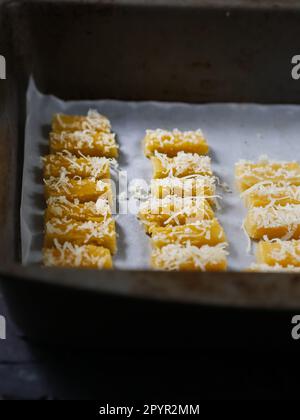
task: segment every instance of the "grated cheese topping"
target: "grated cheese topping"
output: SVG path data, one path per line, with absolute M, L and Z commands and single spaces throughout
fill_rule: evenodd
M 102 180 L 98 180 L 92 177 L 84 178 L 77 176 L 70 178 L 67 174 L 65 170 L 62 170 L 59 177 L 54 177 L 52 176 L 48 179 L 44 179 L 45 185 L 58 193 L 62 191 L 67 194 L 70 194 L 71 188 L 77 187 L 82 187 L 94 184 L 95 186 L 95 190 L 99 192 L 103 192 L 109 189 L 109 184 Z
M 55 218 L 49 220 L 46 224 L 46 233 L 52 235 L 64 235 L 71 232 L 81 232 L 84 236 L 84 243 L 90 242 L 88 241 L 93 238 L 97 239 L 101 239 L 108 236 L 115 237 L 115 231 L 112 227 L 112 222 L 114 221 L 110 217 L 100 223 L 92 221 L 80 222 L 66 217 L 61 219 Z
M 151 230 L 153 242 L 164 241 L 175 238 L 177 243 L 179 243 L 184 240 L 190 238 L 190 239 L 199 237 L 204 236 L 208 241 L 211 237 L 211 229 L 215 222 L 214 220 L 203 220 L 185 225 L 179 226 L 175 226 L 163 228 L 157 228 L 152 231 Z M 220 235 L 222 235 L 222 231 L 220 231 Z
M 199 248 L 188 243 L 187 245 L 174 244 L 170 244 L 160 249 L 154 249 L 152 252 L 152 257 L 156 267 L 167 270 L 180 270 L 183 265 L 190 265 L 203 271 L 206 270 L 207 265 L 217 264 L 226 260 L 228 253 L 226 249 L 226 243 L 222 243 L 212 247 L 207 245 L 205 245 Z
M 77 198 L 72 201 L 68 200 L 65 196 L 57 196 L 59 197 L 52 196 L 47 200 L 47 204 L 51 209 L 51 213 L 58 217 L 62 217 L 64 212 L 68 212 L 74 209 L 80 213 L 84 215 L 88 212 L 97 216 L 102 216 L 106 218 L 111 215 L 111 210 L 108 201 L 100 197 L 96 202 L 89 202 L 81 203 Z
M 87 114 L 86 120 L 84 123 L 83 129 L 104 130 L 108 128 L 110 129 L 111 127 L 110 123 L 107 117 L 101 115 L 98 111 L 94 109 L 90 109 Z
M 245 191 L 241 195 L 241 197 L 249 197 L 253 196 L 259 198 L 266 198 L 269 202 L 268 206 L 273 206 L 277 201 L 288 199 L 296 201 L 300 201 L 300 186 L 296 186 L 285 182 L 275 183 L 268 181 L 263 181 L 256 184 Z
M 215 195 L 216 189 L 216 181 L 215 177 L 198 175 L 192 178 L 186 178 L 168 177 L 160 179 L 153 179 L 151 182 L 151 190 L 154 195 L 158 194 L 163 193 L 163 195 L 170 195 L 177 194 L 182 196 L 187 195 L 191 195 L 191 192 L 194 191 L 196 196 L 204 195 L 204 190 L 205 188 L 210 190 L 212 194 L 210 195 Z
M 71 144 L 73 148 L 79 149 L 83 148 L 87 148 L 92 150 L 96 148 L 103 148 L 103 150 L 107 152 L 111 150 L 120 147 L 116 144 L 115 135 L 116 134 L 112 133 L 99 132 L 88 130 L 81 131 L 76 131 L 72 132 L 64 131 L 60 133 L 51 133 L 51 141 L 57 142 L 63 144 Z
M 270 266 L 266 264 L 258 264 L 254 263 L 249 267 L 250 271 L 261 272 L 300 272 L 300 267 L 296 267 L 289 265 L 286 267 L 282 267 L 281 265 L 277 264 L 273 266 Z
M 65 114 L 56 114 L 56 117 L 61 127 L 67 130 L 75 129 L 79 126 L 84 130 L 108 131 L 110 131 L 111 127 L 110 120 L 109 122 L 108 118 L 102 115 L 96 110 L 90 109 L 88 112 L 86 117 L 79 116 L 75 116 L 73 122 L 65 122 L 63 118 Z
M 278 245 L 274 247 L 273 247 L 271 251 L 271 257 L 276 260 L 279 261 L 283 261 L 292 257 L 295 261 L 300 262 L 300 240 L 294 240 L 284 241 L 279 239 L 275 239 L 269 240 L 265 236 L 264 241 L 267 242 L 272 243 Z
M 81 154 L 81 159 L 73 155 L 69 151 L 65 150 L 63 152 L 59 152 L 56 154 L 49 155 L 45 157 L 42 157 L 42 161 L 46 164 L 46 169 L 51 173 L 51 165 L 58 166 L 60 167 L 60 171 L 64 171 L 68 175 L 77 171 L 81 173 L 89 174 L 89 176 L 97 178 L 107 172 L 110 165 L 114 165 L 114 159 L 109 159 L 105 157 L 91 157 Z M 67 163 L 67 167 L 62 166 Z
M 61 171 L 59 177 L 54 177 L 52 176 L 48 179 L 44 179 L 44 181 L 45 185 L 51 189 L 56 191 L 59 192 L 62 190 L 69 195 L 70 191 L 71 186 L 72 188 L 72 183 L 70 178 L 68 176 L 67 171 L 63 167 Z
M 107 190 L 108 186 L 109 185 L 105 182 L 101 180 L 98 180 L 96 186 L 96 190 L 100 192 L 103 192 Z
M 249 210 L 248 217 L 255 222 L 258 228 L 267 228 L 272 227 L 287 226 L 291 228 L 297 227 L 300 223 L 300 205 L 288 204 L 284 206 L 279 205 L 272 207 L 255 207 Z
M 160 199 L 154 197 L 148 200 L 140 205 L 140 215 L 147 214 L 156 215 L 162 214 L 166 214 L 170 216 L 163 224 L 168 224 L 173 220 L 179 225 L 180 223 L 177 217 L 181 215 L 188 217 L 194 217 L 198 214 L 204 215 L 209 214 L 209 211 L 212 211 L 209 205 L 206 200 L 202 197 L 186 197 L 182 198 L 177 196 L 167 196 L 166 198 Z
M 197 144 L 199 141 L 203 142 L 204 138 L 202 131 L 198 129 L 194 131 L 181 131 L 176 128 L 170 131 L 162 129 L 149 130 L 151 129 L 146 130 L 146 136 L 145 140 L 147 145 L 152 146 L 156 145 L 157 141 L 162 146 L 167 144 L 174 145 L 177 141 L 181 141 L 185 143 L 193 144 Z
M 244 165 L 248 164 L 253 165 L 266 165 L 264 166 L 273 165 L 282 165 L 282 164 L 286 165 L 292 163 L 297 163 L 297 161 L 286 161 L 280 160 L 280 161 L 272 159 L 270 159 L 267 155 L 263 154 L 258 157 L 258 161 L 254 161 L 245 159 L 241 159 L 235 164 L 238 165 Z
M 176 157 L 170 158 L 164 154 L 160 153 L 156 151 L 154 156 L 160 160 L 163 170 L 167 171 L 170 177 L 175 176 L 180 176 L 186 173 L 195 174 L 204 173 L 202 174 L 212 175 L 211 163 L 211 159 L 209 156 L 205 156 L 199 155 L 195 153 L 191 153 L 179 152 Z
M 103 268 L 107 258 L 107 255 L 105 255 L 105 249 L 97 246 L 97 250 L 103 250 L 103 256 L 95 255 L 91 252 L 89 247 L 85 246 L 78 246 L 68 242 L 61 244 L 55 239 L 53 248 L 47 248 L 43 250 L 44 258 L 44 263 L 46 266 L 69 265 L 77 267 L 81 267 L 84 261 L 89 265 L 96 266 L 100 269 Z M 58 254 L 54 251 L 58 251 Z
M 277 181 L 279 178 L 286 181 L 290 179 L 296 179 L 300 181 L 300 167 L 298 163 L 294 161 L 289 162 L 279 161 L 270 161 L 265 158 L 256 163 L 249 161 L 241 160 L 236 163 L 236 178 L 239 179 L 250 177 L 255 178 L 258 182 L 267 180 L 271 180 Z

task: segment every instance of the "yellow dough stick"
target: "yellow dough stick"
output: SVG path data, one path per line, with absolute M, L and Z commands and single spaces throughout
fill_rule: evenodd
M 199 248 L 191 245 L 170 244 L 162 248 L 156 248 L 152 249 L 151 264 L 154 269 L 173 271 L 225 271 L 227 268 L 227 258 L 228 253 L 226 250 L 226 244 L 219 244 L 212 247 L 205 245 Z
M 260 241 L 257 247 L 256 253 L 257 263 L 270 265 L 272 266 L 278 264 L 284 267 L 293 266 L 300 267 L 300 240 L 296 240 L 284 241 L 277 239 L 270 241 Z
M 192 198 L 190 197 L 182 199 L 175 196 L 171 196 L 163 199 L 157 199 L 153 198 L 146 202 L 141 204 L 138 216 L 139 220 L 144 224 L 146 232 L 150 233 L 151 229 L 154 227 L 160 227 L 169 225 L 173 226 L 193 223 L 197 221 L 205 220 L 214 218 L 214 213 L 206 199 L 198 198 Z
M 278 264 L 271 266 L 264 264 L 259 264 L 253 263 L 249 268 L 247 271 L 256 272 L 279 272 L 277 273 L 284 272 L 300 272 L 300 267 L 296 267 L 292 266 L 283 267 Z
M 255 207 L 249 210 L 249 211 L 244 222 L 244 227 L 250 238 L 255 239 L 262 239 L 266 236 L 270 239 L 276 238 L 285 239 L 300 239 L 300 205 L 287 205 L 285 206 L 263 207 Z
M 106 219 L 112 217 L 111 208 L 107 200 L 99 198 L 96 202 L 86 202 L 81 204 L 79 200 L 69 201 L 66 197 L 62 196 L 60 197 L 50 197 L 47 201 L 47 208 L 45 214 L 45 220 L 47 221 L 55 217 L 60 218 L 69 218 L 81 221 L 85 221 L 90 220 L 100 222 L 102 222 Z
M 52 247 L 43 249 L 43 262 L 45 266 L 53 267 L 54 266 L 59 267 L 101 269 L 112 269 L 113 266 L 110 252 L 107 248 L 91 245 L 87 245 L 79 246 L 66 242 L 61 245 L 56 240 Z
M 170 157 L 176 156 L 178 152 L 183 151 L 187 153 L 208 154 L 209 148 L 206 139 L 205 139 L 201 130 L 183 132 L 176 129 L 170 131 L 159 129 L 154 130 L 147 130 L 144 140 L 144 151 L 146 156 L 148 157 L 152 156 L 155 152 L 163 153 Z
M 104 116 L 100 114 L 95 110 L 89 110 L 86 116 L 76 115 L 58 114 L 54 114 L 52 121 L 52 131 L 56 133 L 67 132 L 82 131 L 87 130 L 110 133 L 111 127 L 109 120 Z
M 161 248 L 169 244 L 179 244 L 184 245 L 188 243 L 194 246 L 200 247 L 204 245 L 208 245 L 213 246 L 227 241 L 224 230 L 216 218 L 211 220 L 204 220 L 198 223 L 179 226 L 155 227 L 150 231 L 151 237 L 151 242 L 154 248 Z
M 50 133 L 50 149 L 51 153 L 57 153 L 66 150 L 75 155 L 80 157 L 82 154 L 88 156 L 97 157 L 118 158 L 118 146 L 115 139 L 115 134 L 110 133 L 87 131 L 76 131 L 72 132 Z
M 42 158 L 44 169 L 44 178 L 59 177 L 62 172 L 64 172 L 70 177 L 93 177 L 97 179 L 110 179 L 110 160 L 104 157 L 87 157 L 85 156 L 77 157 L 66 151 L 55 154 L 51 154 Z
M 164 154 L 158 153 L 156 152 L 154 156 L 151 157 L 151 160 L 153 168 L 153 178 L 158 179 L 156 178 L 177 177 L 181 178 L 190 176 L 201 175 L 212 176 L 211 159 L 207 156 L 201 156 L 197 154 L 188 153 L 180 152 L 175 157 L 171 158 Z
M 97 180 L 94 178 L 70 178 L 62 173 L 60 178 L 51 177 L 51 178 L 44 180 L 45 184 L 45 193 L 46 199 L 52 196 L 61 197 L 59 196 L 64 196 L 71 201 L 77 199 L 81 202 L 95 201 L 99 198 L 107 199 L 111 206 L 113 202 L 113 198 L 111 182 L 108 180 Z
M 274 183 L 283 182 L 287 182 L 294 185 L 300 185 L 300 165 L 296 162 L 274 162 L 266 159 L 262 159 L 257 163 L 246 161 L 241 161 L 236 164 L 235 169 L 235 176 L 238 189 L 242 192 L 246 190 L 254 185 L 263 181 L 270 181 Z
M 77 245 L 84 245 L 88 244 L 93 245 L 102 246 L 109 249 L 113 255 L 116 251 L 116 236 L 115 223 L 112 218 L 108 218 L 101 223 L 90 221 L 80 222 L 76 220 L 67 218 L 62 219 L 54 218 L 46 222 L 45 227 L 45 247 L 49 247 L 53 244 L 55 239 L 60 243 L 67 242 Z
M 262 207 L 278 205 L 295 204 L 300 204 L 300 186 L 285 184 L 287 183 L 274 184 L 267 181 L 262 183 L 256 184 L 252 187 L 242 193 L 241 196 L 244 200 L 245 204 L 247 208 L 258 207 Z
M 155 179 L 151 181 L 151 196 L 158 198 L 164 198 L 171 195 L 175 195 L 179 197 L 203 196 L 203 197 L 207 198 L 211 205 L 215 204 L 216 191 L 215 178 L 208 176 L 197 176 L 197 177 L 188 179 L 182 178 L 169 177 L 161 179 Z

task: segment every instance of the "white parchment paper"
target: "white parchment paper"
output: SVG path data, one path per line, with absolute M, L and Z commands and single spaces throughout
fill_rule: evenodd
M 120 169 L 127 171 L 129 182 L 137 178 L 151 180 L 151 164 L 145 157 L 142 150 L 141 141 L 147 128 L 153 129 L 157 128 L 189 130 L 202 129 L 210 145 L 213 170 L 220 179 L 229 185 L 233 193 L 223 193 L 222 208 L 216 213 L 225 229 L 230 243 L 229 267 L 234 270 L 245 269 L 255 258 L 247 253 L 247 240 L 240 227 L 246 212 L 234 186 L 234 163 L 242 158 L 256 160 L 261 154 L 267 154 L 271 159 L 300 160 L 300 106 L 286 105 L 226 104 L 203 104 L 199 105 L 178 103 L 144 102 L 130 102 L 111 100 L 87 101 L 72 101 L 66 102 L 52 96 L 41 95 L 31 80 L 27 95 L 27 117 L 25 139 L 21 218 L 22 260 L 24 264 L 40 263 L 43 238 L 43 215 L 45 207 L 40 157 L 48 152 L 48 137 L 52 115 L 57 112 L 84 114 L 91 108 L 96 109 L 111 120 L 113 130 L 117 135 L 121 150 L 121 155 L 119 161 Z M 149 242 L 134 214 L 117 215 L 118 243 L 119 250 L 114 260 L 116 268 L 131 269 L 148 268 L 150 251 Z

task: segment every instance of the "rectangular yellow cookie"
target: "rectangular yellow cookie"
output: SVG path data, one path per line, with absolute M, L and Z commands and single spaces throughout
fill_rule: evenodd
M 97 179 L 110 179 L 110 161 L 104 157 L 87 157 L 85 156 L 77 157 L 66 151 L 55 154 L 51 154 L 42 158 L 44 169 L 44 178 L 59 177 L 63 173 L 72 178 L 75 177 L 93 177 Z
M 160 227 L 168 225 L 172 226 L 195 223 L 197 221 L 212 219 L 214 218 L 214 213 L 207 200 L 202 198 L 195 198 L 189 197 L 183 199 L 175 196 L 173 197 L 169 197 L 162 199 L 157 199 L 153 198 L 141 204 L 138 215 L 139 220 L 144 224 L 146 232 L 150 232 L 152 227 Z
M 155 155 L 151 157 L 151 159 L 153 170 L 153 177 L 154 179 L 170 177 L 177 177 L 181 178 L 196 175 L 201 175 L 212 176 L 211 159 L 207 156 L 201 156 L 196 154 L 180 152 L 174 157 L 168 157 L 167 155 L 159 153 L 155 153 Z
M 283 182 L 287 182 L 294 185 L 300 185 L 300 165 L 296 162 L 274 162 L 266 159 L 262 159 L 257 163 L 246 161 L 241 161 L 236 164 L 235 169 L 235 176 L 238 189 L 242 192 L 256 184 L 265 181 L 269 181 L 274 183 Z
M 54 242 L 56 240 L 61 243 L 65 242 L 69 242 L 76 245 L 87 245 L 85 244 L 101 246 L 109 249 L 113 255 L 116 251 L 116 236 L 115 223 L 112 218 L 108 218 L 104 221 L 100 223 L 99 222 L 89 221 L 81 222 L 77 220 L 66 218 L 62 219 L 58 218 L 54 218 L 47 221 L 45 225 L 45 247 L 51 246 Z
M 194 246 L 200 247 L 204 245 L 208 245 L 213 246 L 227 241 L 224 230 L 216 218 L 211 220 L 204 220 L 197 223 L 177 226 L 157 227 L 152 228 L 149 233 L 151 234 L 151 242 L 154 248 L 161 248 L 169 244 L 178 244 L 185 245 L 189 243 Z
M 106 219 L 112 216 L 111 208 L 107 200 L 99 198 L 96 202 L 86 202 L 82 203 L 78 200 L 71 201 L 63 196 L 58 197 L 50 197 L 47 201 L 47 208 L 45 212 L 45 220 L 47 221 L 53 218 L 69 218 L 81 221 L 85 221 L 90 220 L 98 222 L 102 222 Z
M 60 133 L 50 132 L 50 149 L 51 153 L 57 153 L 66 150 L 75 155 L 80 157 L 82 154 L 87 156 L 96 157 L 118 158 L 118 145 L 117 145 L 114 133 L 97 132 L 87 131 L 76 131 L 74 132 L 62 132 Z
M 274 241 L 260 241 L 257 246 L 256 253 L 257 263 L 262 264 L 273 266 L 277 264 L 283 267 L 291 266 L 300 267 L 300 240 L 296 240 L 284 241 L 277 239 L 272 240 Z
M 205 245 L 199 248 L 191 245 L 171 244 L 161 248 L 154 248 L 152 251 L 151 260 L 151 264 L 154 269 L 173 271 L 225 271 L 227 268 L 227 257 L 228 253 L 226 250 L 226 244 L 219 244 L 212 247 Z
M 95 110 L 89 110 L 86 116 L 78 115 L 70 115 L 58 113 L 59 114 L 54 114 L 52 121 L 52 131 L 56 133 L 66 132 L 83 131 L 88 130 L 93 131 L 104 132 L 109 133 L 111 129 L 111 125 L 107 117 L 100 114 Z
M 48 248 L 43 248 L 43 262 L 45 266 L 52 267 L 58 267 L 100 269 L 112 269 L 113 266 L 110 252 L 107 248 L 91 245 L 78 246 L 67 242 L 61 245 L 58 241 L 55 241 L 54 245 Z
M 263 207 L 255 207 L 249 210 L 249 211 L 244 222 L 244 227 L 250 238 L 258 240 L 266 236 L 270 239 L 278 238 L 283 239 L 300 239 L 300 205 L 287 205 L 285 206 Z
M 159 129 L 154 130 L 147 130 L 144 140 L 144 152 L 147 157 L 153 156 L 155 152 L 163 153 L 170 157 L 176 156 L 178 152 L 194 153 L 201 154 L 208 154 L 209 148 L 206 139 L 205 139 L 201 130 L 183 132 L 176 129 L 170 131 Z
M 208 176 L 197 176 L 193 178 L 180 178 L 170 177 L 159 179 L 153 179 L 151 182 L 151 196 L 158 198 L 164 198 L 170 195 L 175 196 L 182 197 L 202 196 L 208 199 L 210 204 L 214 204 L 216 195 L 216 191 L 215 178 Z
M 269 182 L 265 184 L 261 183 L 257 184 L 245 191 L 241 194 L 247 208 L 258 207 L 272 206 L 277 205 L 296 204 L 300 204 L 300 186 L 285 184 L 287 183 L 274 184 Z
M 44 180 L 45 186 L 45 193 L 46 199 L 52 196 L 59 197 L 64 196 L 70 201 L 78 199 L 81 202 L 95 201 L 99 198 L 107 199 L 111 206 L 113 202 L 113 198 L 111 182 L 108 180 L 98 180 L 94 178 L 85 178 L 79 179 L 70 178 L 66 176 L 62 176 L 59 178 L 52 177 Z

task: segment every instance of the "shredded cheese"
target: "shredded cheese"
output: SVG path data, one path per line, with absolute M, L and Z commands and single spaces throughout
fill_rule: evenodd
M 50 136 L 51 142 L 61 144 L 67 150 L 70 146 L 74 149 L 79 149 L 86 148 L 92 150 L 98 148 L 102 148 L 104 153 L 108 153 L 111 149 L 115 149 L 119 147 L 116 142 L 114 133 L 99 132 L 88 130 L 81 131 L 75 131 L 73 132 L 65 131 L 58 133 L 51 133 Z
M 72 214 L 73 210 L 77 212 L 83 216 L 90 215 L 97 216 L 101 216 L 105 219 L 109 216 L 111 216 L 111 210 L 107 199 L 100 198 L 95 202 L 87 202 L 81 203 L 77 198 L 72 201 L 68 200 L 65 196 L 50 196 L 47 201 L 48 209 L 53 217 L 62 217 L 64 213 Z
M 99 239 L 108 236 L 115 237 L 115 232 L 114 228 L 112 224 L 113 222 L 111 218 L 108 218 L 101 223 L 96 222 L 92 221 L 81 222 L 73 220 L 67 217 L 61 219 L 57 218 L 53 218 L 46 223 L 46 235 L 64 235 L 72 232 L 81 232 L 84 237 L 84 243 L 88 243 L 92 238 Z
M 250 219 L 254 221 L 258 228 L 263 228 L 284 226 L 288 226 L 291 228 L 300 225 L 300 205 L 287 204 L 286 206 L 282 206 L 278 205 L 273 207 L 257 207 L 250 209 L 248 215 Z
M 103 177 L 107 173 L 110 166 L 111 165 L 115 166 L 115 160 L 104 157 L 92 157 L 86 156 L 81 153 L 79 158 L 68 151 L 64 149 L 64 151 L 53 154 L 47 156 L 42 158 L 42 160 L 46 167 L 47 172 L 51 174 L 52 170 L 58 168 L 59 172 L 63 172 L 70 176 L 73 174 L 80 174 L 84 176 L 88 176 L 96 178 Z
M 205 198 L 201 197 L 186 197 L 182 198 L 177 196 L 168 196 L 160 200 L 154 197 L 149 200 L 141 204 L 140 207 L 139 214 L 144 223 L 147 223 L 144 219 L 143 215 L 167 215 L 168 217 L 164 222 L 165 225 L 169 224 L 170 222 L 174 220 L 176 224 L 180 224 L 178 217 L 181 215 L 187 218 L 193 218 L 197 219 L 200 215 L 202 220 L 206 216 L 212 216 L 213 213 L 210 207 Z
M 90 109 L 88 112 L 86 117 L 78 116 L 73 116 L 66 121 L 65 122 L 65 117 L 70 117 L 63 114 L 55 114 L 55 118 L 56 118 L 61 128 L 67 130 L 80 129 L 84 130 L 86 129 L 90 130 L 105 131 L 110 131 L 111 127 L 109 120 L 104 116 L 100 114 L 97 110 Z
M 80 267 L 84 265 L 89 266 L 95 266 L 100 269 L 103 267 L 109 256 L 104 248 L 100 247 L 95 247 L 97 251 L 96 253 L 93 253 L 91 247 L 87 246 L 81 246 L 75 245 L 69 242 L 65 242 L 61 245 L 55 238 L 53 248 L 45 248 L 43 254 L 44 264 L 47 266 L 69 266 Z
M 179 271 L 183 265 L 189 265 L 202 271 L 206 271 L 207 266 L 224 262 L 228 254 L 225 242 L 212 247 L 207 245 L 205 245 L 199 248 L 188 243 L 187 245 L 174 244 L 170 244 L 160 249 L 154 249 L 152 253 L 152 259 L 154 262 L 156 268 L 160 268 L 166 270 L 172 270 Z
M 152 130 L 148 129 L 146 132 L 146 141 L 148 146 L 156 145 L 157 141 L 162 147 L 167 144 L 172 145 L 177 142 L 176 141 L 180 140 L 184 143 L 191 144 L 197 144 L 200 140 L 204 141 L 204 137 L 200 128 L 194 131 L 181 131 L 177 129 L 173 129 L 172 131 L 168 131 L 163 129 L 158 129 Z
M 290 265 L 286 267 L 282 267 L 281 265 L 277 264 L 273 266 L 270 266 L 266 264 L 258 264 L 254 263 L 250 266 L 249 270 L 251 271 L 258 272 L 295 272 L 299 273 L 300 271 L 300 267 L 295 267 Z
M 215 177 L 198 175 L 192 178 L 188 177 L 186 178 L 168 177 L 160 179 L 153 179 L 151 182 L 151 189 L 152 195 L 157 196 L 176 195 L 184 197 L 185 196 L 204 196 L 204 192 L 205 190 L 210 192 L 209 197 L 216 196 L 216 192 Z
M 262 200 L 267 203 L 265 207 L 272 207 L 277 204 L 285 200 L 291 201 L 296 204 L 298 201 L 300 205 L 300 186 L 291 185 L 285 182 L 275 183 L 268 181 L 263 181 L 256 184 L 245 191 L 241 195 L 241 197 L 245 197 L 251 205 L 251 200 Z
M 300 241 L 298 240 L 294 240 L 286 241 L 278 239 L 275 239 L 269 240 L 266 238 L 264 238 L 264 242 L 269 242 L 276 245 L 271 249 L 271 257 L 275 260 L 279 262 L 291 258 L 298 262 L 300 262 Z
M 277 182 L 281 180 L 287 182 L 287 181 L 296 179 L 300 181 L 300 166 L 296 161 L 290 162 L 278 162 L 266 160 L 265 159 L 256 163 L 248 161 L 242 160 L 236 163 L 236 178 L 239 180 L 243 179 L 252 178 L 256 180 L 255 184 L 262 181 L 273 181 Z
M 176 157 L 170 158 L 164 154 L 160 153 L 156 151 L 154 155 L 160 161 L 163 171 L 168 173 L 169 177 L 180 177 L 183 175 L 187 174 L 196 176 L 200 174 L 212 175 L 211 163 L 211 159 L 209 156 L 205 156 L 199 155 L 195 153 L 191 153 L 179 152 Z

